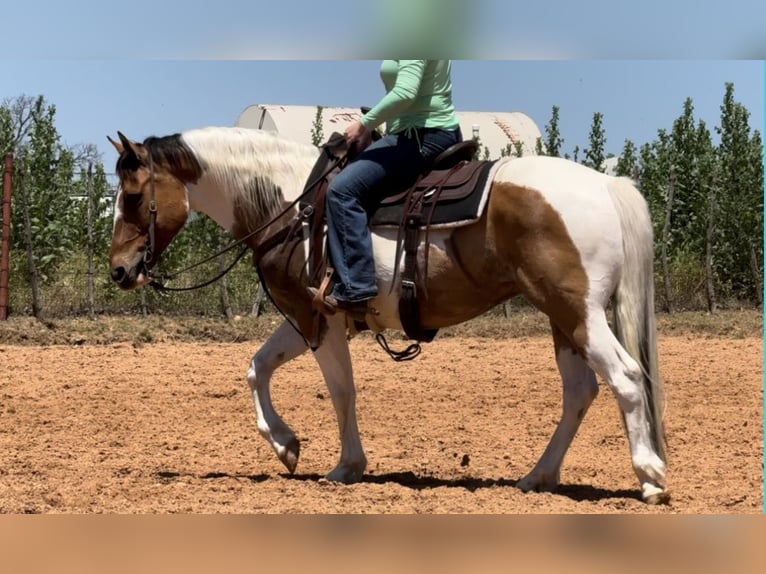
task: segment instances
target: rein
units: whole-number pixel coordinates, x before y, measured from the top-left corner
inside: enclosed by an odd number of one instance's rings
[[[330,164],[327,170],[306,186],[305,190],[285,208],[263,225],[208,257],[172,273],[162,274],[151,276],[150,286],[159,291],[166,292],[176,292],[196,290],[211,285],[227,274],[242,258],[250,248],[246,244],[228,267],[213,278],[202,283],[189,287],[167,287],[164,282],[171,280],[188,271],[200,266],[237,247],[243,245],[245,241],[266,229],[286,214],[311,192],[314,187],[346,158],[337,156]],[[147,244],[143,262],[147,264],[154,258],[157,212],[154,163],[152,159],[151,152],[147,149],[150,174],[150,204],[149,209],[150,217]],[[254,250],[258,259],[286,239],[297,226],[287,225],[265,240],[258,248]],[[296,216],[293,220],[304,220],[313,213],[313,207],[309,206]]]
[[[200,261],[172,273],[151,276],[150,286],[159,292],[180,292],[196,290],[211,285],[227,274],[242,258],[251,247],[245,245],[229,266],[213,278],[191,287],[167,287],[164,283],[190,270],[200,266],[241,245],[248,239],[263,231],[286,214],[311,192],[313,188],[342,163],[348,160],[348,155],[335,156],[326,170],[307,185],[302,193],[275,216],[267,222],[238,240],[236,240],[214,254]],[[271,235],[254,250],[256,261],[296,232],[300,222],[306,220],[315,213],[315,205],[308,205],[293,218],[290,223]],[[147,243],[143,258],[144,264],[148,265],[153,258],[156,245],[156,226],[157,216],[155,171],[151,152],[147,149],[150,178],[150,196],[149,213],[150,217]],[[381,348],[396,362],[412,360],[420,354],[421,348],[419,343],[412,344],[402,351],[396,351],[390,348],[383,334],[378,332],[374,338]],[[309,344],[302,332],[275,303],[261,273],[260,266],[256,263],[256,271],[267,295],[274,305],[298,334]]]

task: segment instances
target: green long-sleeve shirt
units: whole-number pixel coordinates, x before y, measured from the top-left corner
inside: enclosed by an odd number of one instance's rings
[[[387,93],[373,108],[362,117],[361,122],[367,129],[374,129],[385,122],[388,133],[398,133],[410,128],[427,127],[431,128],[454,129],[460,125],[452,103],[451,60],[384,60],[381,65],[381,77]]]

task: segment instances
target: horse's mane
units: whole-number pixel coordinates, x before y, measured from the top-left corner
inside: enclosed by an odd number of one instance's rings
[[[151,136],[145,139],[142,144],[148,151],[155,166],[162,167],[171,171],[186,181],[195,181],[202,175],[202,168],[194,153],[183,143],[181,134],[176,133],[171,135],[161,137]],[[122,153],[116,161],[116,173],[124,177],[127,172],[135,171],[139,166],[137,158],[133,154]]]
[[[187,131],[180,135],[176,144],[190,151],[201,167],[205,178],[210,178],[213,184],[234,202],[247,207],[262,218],[278,212],[286,193],[297,196],[305,184],[308,175],[317,158],[318,152],[316,147],[287,140],[267,131],[232,127],[211,127]],[[159,138],[155,144],[161,150],[164,138]],[[175,153],[184,155],[180,150]]]

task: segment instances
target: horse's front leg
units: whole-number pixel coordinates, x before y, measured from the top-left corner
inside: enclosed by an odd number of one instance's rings
[[[284,321],[254,356],[247,374],[247,380],[253,396],[259,433],[269,442],[281,462],[286,466],[290,473],[294,473],[299,457],[299,442],[294,432],[275,411],[270,394],[270,384],[273,373],[281,365],[305,352],[308,348],[303,338],[288,322]]]
[[[320,346],[313,353],[320,367],[332,399],[338,421],[341,444],[341,452],[339,464],[326,476],[328,480],[344,483],[354,483],[361,479],[366,468],[367,462],[362,446],[357,423],[355,400],[356,396],[350,352],[346,333],[345,318],[342,313],[328,318],[328,329]]]

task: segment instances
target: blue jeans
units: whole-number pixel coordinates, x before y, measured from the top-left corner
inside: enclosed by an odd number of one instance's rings
[[[332,293],[337,299],[345,301],[361,301],[377,296],[377,287],[371,236],[368,224],[368,216],[383,198],[401,191],[413,184],[421,173],[427,170],[438,155],[453,144],[463,141],[459,127],[453,131],[431,128],[422,128],[408,133],[390,134],[373,143],[342,170],[332,181],[327,191],[326,213],[328,226],[328,243],[331,257],[335,270],[336,283]]]

